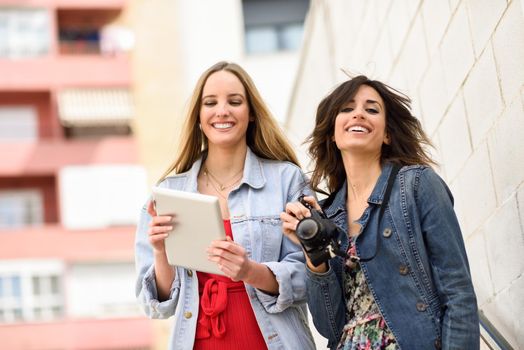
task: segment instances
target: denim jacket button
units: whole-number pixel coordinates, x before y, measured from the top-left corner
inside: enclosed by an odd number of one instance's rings
[[[192,270],[187,269],[189,270],[187,270],[187,274],[190,278],[191,276],[192,278],[193,274]]]
[[[186,311],[188,312],[184,312],[184,316],[186,319],[190,319],[192,316],[192,312]]]
[[[409,267],[403,264],[401,264],[399,268],[399,273],[404,276],[408,274],[409,272]]]
[[[383,235],[385,238],[389,238],[391,236],[392,232],[391,228],[386,228],[385,230],[384,228]]]
[[[426,304],[422,302],[418,302],[416,305],[417,310],[421,312],[423,312],[427,309],[427,305]]]
[[[436,339],[434,343],[436,349],[439,350],[443,347],[442,346],[440,339]]]

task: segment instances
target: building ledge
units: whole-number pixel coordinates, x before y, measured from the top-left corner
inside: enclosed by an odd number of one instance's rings
[[[69,320],[58,322],[34,323],[4,324],[0,325],[0,337],[3,349],[22,349],[26,350],[59,349],[91,350],[122,349],[148,349],[153,348],[154,342],[153,326],[149,319],[142,318],[125,318],[121,319],[103,319]]]
[[[41,140],[35,143],[31,142],[6,142],[1,144],[0,151],[0,176],[18,176],[51,175],[56,174],[60,168],[70,165],[115,164],[138,164],[138,148],[133,137],[122,136],[124,137],[106,137],[99,139],[71,140]]]
[[[65,87],[80,87],[84,86],[105,87],[126,87],[131,85],[131,74],[130,59],[126,53],[114,56],[92,55],[64,55],[17,59],[0,59],[0,90],[9,91],[22,91],[53,90]]]
[[[15,229],[0,229],[0,254],[2,260],[39,259],[59,259],[68,262],[132,261],[134,257],[135,226],[116,227],[94,230],[69,230],[59,225],[46,225],[38,227]]]

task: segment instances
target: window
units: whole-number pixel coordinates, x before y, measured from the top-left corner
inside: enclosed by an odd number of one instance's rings
[[[57,319],[63,317],[64,313],[64,301],[62,289],[62,279],[61,275],[62,271],[61,263],[49,261],[41,261],[39,262],[17,263],[13,264],[5,263],[0,266],[0,323],[9,323],[23,321],[47,321]]]
[[[142,207],[147,197],[148,190],[145,170],[138,165],[104,165],[70,166],[63,167],[60,171],[60,188],[61,216],[63,225],[70,229],[92,229],[136,224],[137,216],[137,210]],[[96,186],[83,186],[87,183],[96,183]]]
[[[28,189],[24,190],[18,190],[0,191],[0,228],[10,228],[21,227],[29,225],[38,225],[43,223],[44,214],[42,193],[36,189]]]
[[[50,41],[50,18],[48,10],[44,9],[8,9],[4,8],[0,10],[0,57],[10,58],[29,57],[41,56],[49,53]]]
[[[36,109],[30,106],[0,106],[0,142],[5,141],[35,141],[38,137],[38,115]]]
[[[284,1],[274,0],[243,0],[243,6],[245,33],[245,40],[246,52],[249,54],[266,53],[282,51],[290,51],[297,50],[301,44],[303,28],[303,24],[309,5],[309,0],[288,0]]]

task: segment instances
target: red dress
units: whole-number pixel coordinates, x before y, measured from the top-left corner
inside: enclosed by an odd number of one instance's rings
[[[254,350],[267,348],[253,311],[243,281],[235,282],[228,277],[202,272],[197,272],[200,298],[199,311],[194,348],[200,350],[237,349],[247,349]],[[224,226],[227,236],[233,238],[230,221],[224,219]]]

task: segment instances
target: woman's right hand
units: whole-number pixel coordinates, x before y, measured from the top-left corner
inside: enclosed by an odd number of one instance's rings
[[[301,245],[295,231],[298,224],[301,219],[312,216],[310,210],[300,202],[291,202],[286,204],[285,212],[280,213],[283,231],[286,236],[295,243]],[[316,267],[311,262],[307,253],[304,250],[304,254],[306,259],[306,263],[309,269],[314,272],[321,273],[327,271],[327,264],[324,263]],[[303,198],[313,209],[321,210],[321,209],[315,198],[311,196],[307,196]]]
[[[152,200],[148,203],[147,210],[148,213],[152,218],[149,224],[148,235],[150,243],[156,253],[165,253],[165,247],[164,240],[169,236],[168,232],[172,230],[175,223],[173,216],[158,216],[154,206],[154,204]]]
[[[280,214],[280,219],[281,217],[283,231],[286,236],[296,244],[300,244],[298,238],[295,233],[297,225],[299,221],[306,217],[310,217],[311,213],[309,209],[300,202],[298,201],[296,202],[291,202],[286,204],[285,211]],[[305,196],[304,200],[314,208],[320,210],[320,207],[313,196]]]

